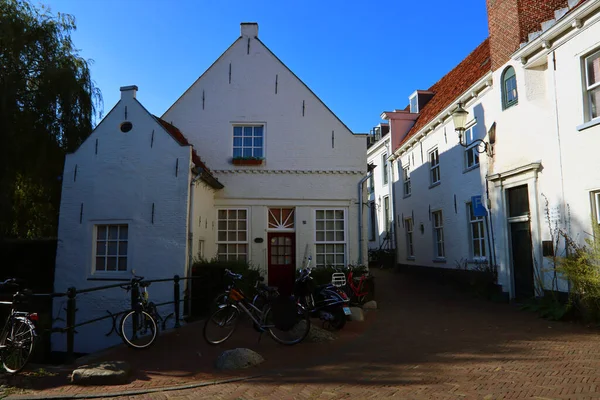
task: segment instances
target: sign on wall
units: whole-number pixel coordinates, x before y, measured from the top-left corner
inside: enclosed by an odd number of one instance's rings
[[[482,201],[482,197],[483,196],[480,195],[476,196],[472,196],[472,198],[471,202],[472,206],[473,216],[480,217],[485,216],[487,215],[487,211]]]

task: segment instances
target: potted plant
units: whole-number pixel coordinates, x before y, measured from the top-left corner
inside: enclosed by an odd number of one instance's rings
[[[263,158],[250,156],[242,157],[243,156],[239,156],[237,157],[233,157],[232,161],[233,165],[262,165],[263,161]]]

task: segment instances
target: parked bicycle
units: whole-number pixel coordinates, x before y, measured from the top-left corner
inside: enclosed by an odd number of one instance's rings
[[[261,332],[267,331],[274,340],[285,345],[293,345],[299,343],[307,336],[310,329],[310,316],[306,309],[292,298],[285,298],[278,296],[274,298],[266,299],[266,303],[262,308],[255,298],[254,305],[240,289],[236,287],[236,281],[242,280],[242,275],[233,273],[226,269],[225,274],[234,281],[229,289],[229,295],[227,303],[222,305],[206,320],[203,331],[205,339],[209,344],[221,344],[231,337],[235,330],[240,316],[244,313],[253,321],[255,329]]]
[[[126,345],[135,349],[144,349],[150,347],[154,342],[156,338],[158,330],[158,326],[156,317],[157,313],[154,304],[150,305],[148,301],[147,287],[151,284],[148,282],[143,282],[144,277],[134,275],[129,285],[123,285],[120,287],[127,291],[132,291],[132,298],[136,299],[132,310],[124,313],[119,324],[120,335]]]
[[[34,322],[38,320],[38,314],[21,311],[17,311],[18,306],[24,304],[26,297],[32,293],[27,289],[22,289],[22,281],[15,279],[8,279],[0,284],[0,289],[11,288],[16,288],[17,290],[11,302],[4,301],[0,301],[0,304],[10,305],[11,308],[3,329],[0,335],[0,359],[5,370],[11,374],[16,374],[24,368],[28,361],[33,351],[37,336]]]
[[[350,305],[362,305],[374,298],[373,288],[371,282],[372,277],[368,273],[362,273],[359,277],[355,277],[351,267],[345,267],[341,269],[346,273],[346,282],[343,288],[350,299]]]

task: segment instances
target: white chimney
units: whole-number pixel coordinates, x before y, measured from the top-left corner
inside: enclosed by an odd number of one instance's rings
[[[121,95],[121,100],[133,98],[136,98],[136,93],[138,89],[139,88],[135,85],[129,85],[131,86],[126,86],[120,87]]]
[[[246,37],[257,38],[258,36],[258,23],[252,22],[248,22],[246,23],[241,23],[241,35],[242,37]]]

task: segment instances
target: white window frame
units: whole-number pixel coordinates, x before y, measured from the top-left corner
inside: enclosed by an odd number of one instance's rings
[[[486,251],[487,239],[485,233],[485,224],[484,217],[482,216],[477,217],[473,215],[472,203],[468,201],[467,206],[467,212],[469,231],[469,251],[471,258],[475,261],[483,261],[487,260],[487,255]],[[474,238],[474,227],[477,226],[480,233],[480,238]],[[475,243],[478,242],[480,250],[482,254],[478,255],[475,254]]]
[[[508,66],[503,72],[501,76],[502,106],[504,110],[518,104],[518,89],[516,73],[516,69],[512,66]],[[509,92],[507,87],[508,79],[514,79],[514,97],[512,100],[508,100]],[[507,78],[507,74],[512,70],[512,75]]]
[[[464,135],[466,145],[467,143],[467,147],[465,150],[465,155],[464,159],[465,171],[477,168],[480,164],[478,148],[479,143],[473,144],[473,142],[476,138],[476,133],[475,131],[476,123],[465,130]],[[473,163],[469,164],[469,153],[472,157]]]
[[[343,255],[344,259],[343,266],[346,266],[348,262],[348,247],[347,243],[348,237],[348,212],[346,208],[334,207],[321,207],[314,209],[313,213],[314,229],[314,252],[315,256],[314,258],[316,267],[323,266],[329,266],[325,263],[319,263],[319,254],[324,254],[326,259],[327,254],[334,254],[334,258],[338,254],[335,250],[334,253],[319,253],[318,250],[319,246],[324,245],[334,245],[334,249],[338,245],[344,245]],[[317,233],[318,233],[317,226],[317,215],[319,211],[324,211],[325,220],[325,235],[327,231],[326,221],[327,222],[326,215],[327,211],[334,211],[334,217],[336,211],[343,211],[343,221],[344,225],[343,236],[344,236],[343,240],[338,240],[335,237],[335,221],[338,220],[334,218],[334,240],[323,240],[318,240]],[[342,265],[334,263],[334,265]]]
[[[240,157],[255,157],[263,159],[267,158],[266,157],[266,124],[259,122],[255,122],[251,123],[232,123],[232,145],[231,149],[233,158]],[[252,135],[251,137],[253,142],[251,146],[245,146],[243,142],[244,142],[244,128],[253,128]],[[254,128],[261,127],[262,129],[262,146],[255,146],[255,142],[254,139],[259,137],[254,135]],[[241,146],[236,146],[236,137],[240,137],[235,135],[236,128],[242,128],[242,142]],[[252,156],[244,156],[244,149],[248,147],[252,149]],[[254,149],[258,149],[256,148],[261,148],[262,156],[255,155]],[[236,155],[235,152],[236,148],[241,148],[242,155]]]
[[[384,196],[383,199],[383,205],[384,223],[385,231],[386,233],[391,231],[391,210],[390,197],[388,196]]]
[[[222,207],[217,209],[217,213],[216,217],[217,225],[216,234],[217,256],[219,259],[222,254],[226,255],[225,260],[236,260],[240,254],[245,254],[238,251],[238,245],[246,245],[245,261],[248,262],[250,259],[250,212],[249,208],[239,207],[229,207],[231,208]],[[229,211],[246,211],[246,240],[240,240],[236,238],[236,240],[229,240],[229,226],[225,231],[227,234],[227,240],[219,240],[219,234],[221,230],[218,223],[222,220],[219,215],[221,211],[227,211],[227,217],[225,220],[228,224],[229,220]],[[229,253],[228,245],[236,245],[236,253]],[[219,250],[220,245],[227,245],[227,250],[224,254]],[[236,236],[240,231],[238,227],[235,228]],[[236,214],[236,222],[242,221]],[[234,258],[230,258],[230,255],[236,254]]]
[[[591,192],[592,198],[592,210],[594,217],[595,223],[600,224],[600,190],[596,190],[598,191],[593,191]]]
[[[443,214],[442,210],[432,211],[432,219],[434,250],[435,258],[440,259],[445,259],[445,250],[444,235],[443,226],[444,228],[443,219]],[[435,215],[439,215],[439,225],[438,220]]]
[[[406,249],[407,259],[413,259],[415,258],[414,253],[414,236],[413,234],[414,230],[414,226],[412,218],[405,218],[406,245],[407,247]]]
[[[92,267],[93,273],[104,274],[121,274],[129,272],[130,262],[130,224],[125,222],[115,222],[99,221],[93,224],[93,256]],[[115,270],[107,270],[108,257],[115,257],[116,259]],[[109,239],[108,237],[110,228],[115,226],[118,227],[117,235],[117,239]],[[108,254],[108,243],[115,242],[117,246],[115,254]],[[99,227],[106,227],[106,234],[103,241],[98,235]],[[121,239],[121,227],[127,227],[127,239]],[[103,254],[98,254],[98,246],[99,242],[105,243]],[[99,270],[98,266],[98,258],[104,258],[104,268]],[[125,259],[125,269],[119,269],[119,259]],[[125,254],[121,254],[121,243],[127,243]]]
[[[586,109],[586,114],[585,118],[586,122],[598,119],[600,118],[600,104],[596,104],[596,116],[593,115],[593,107],[592,94],[596,91],[600,91],[600,75],[596,83],[590,84],[589,79],[589,60],[596,58],[600,59],[600,49],[590,55],[584,58],[584,85]]]
[[[433,186],[441,183],[441,176],[439,156],[439,151],[437,147],[428,152],[428,158],[430,166],[430,170],[429,174],[430,178],[430,185]],[[437,180],[434,178],[437,173]],[[432,160],[432,157],[435,153],[435,156]]]
[[[386,151],[382,156],[382,184],[383,186],[387,185],[389,181],[388,170],[388,155]]]
[[[411,195],[411,188],[410,169],[410,165],[405,166],[407,167],[402,168],[403,184],[403,191],[404,197],[407,197]]]

